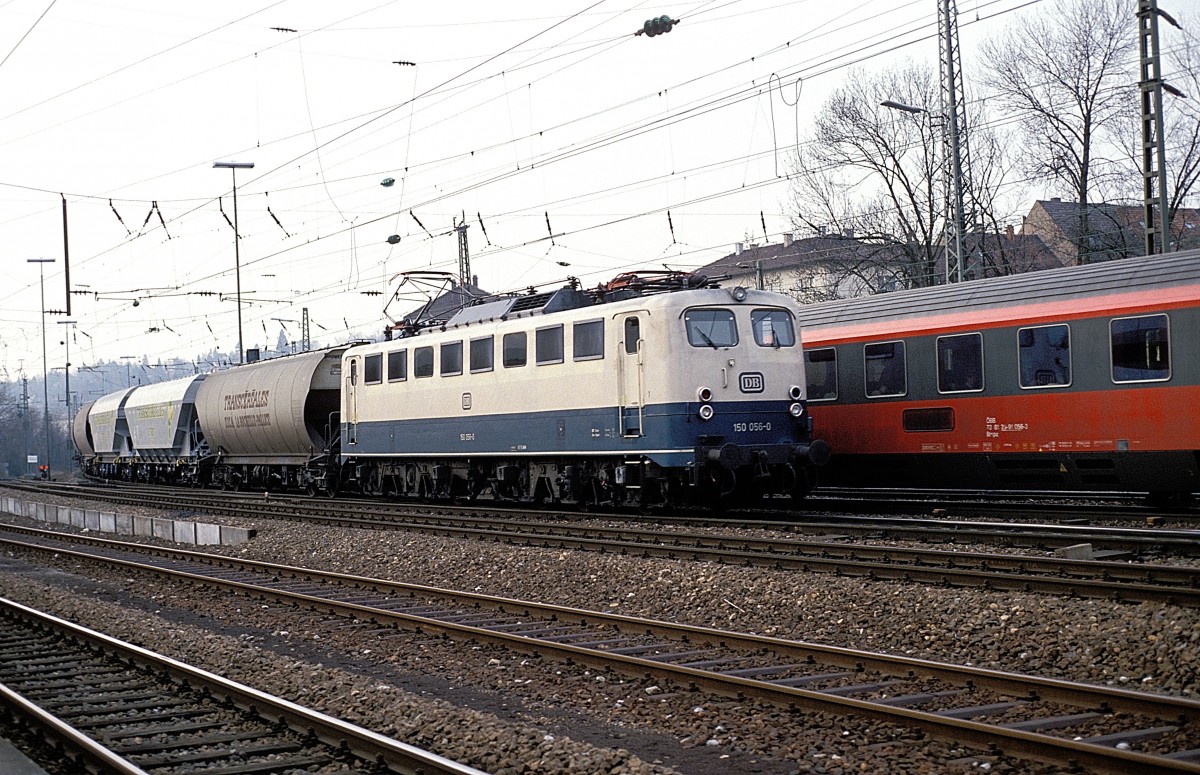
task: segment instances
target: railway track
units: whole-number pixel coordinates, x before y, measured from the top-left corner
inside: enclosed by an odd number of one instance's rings
[[[590,523],[533,521],[480,515],[395,513],[376,506],[316,503],[301,499],[280,501],[245,498],[218,498],[170,493],[155,497],[159,506],[244,516],[303,519],[337,526],[376,529],[397,529],[510,544],[725,563],[963,587],[980,586],[995,590],[1029,592],[1130,601],[1152,601],[1191,606],[1200,605],[1200,567],[1129,562],[1112,559],[1075,559],[1017,554],[968,552],[849,543],[846,536],[826,536],[819,540],[780,538],[751,538],[741,535],[659,529],[601,526]],[[1194,533],[1186,533],[1192,543],[1200,544]],[[139,505],[148,505],[144,495]]]
[[[219,493],[176,488],[117,485],[69,485],[20,482],[4,485],[14,489],[121,504],[244,516],[249,507],[256,516],[311,519],[332,518],[331,524],[343,524],[339,518],[390,520],[412,525],[506,526],[545,520],[555,514],[563,521],[591,525],[607,520],[676,528],[744,528],[808,534],[826,534],[949,543],[992,543],[997,545],[1052,550],[1087,542],[1105,551],[1200,556],[1200,529],[1137,528],[1082,524],[977,521],[954,519],[952,508],[936,518],[908,516],[882,516],[878,514],[793,512],[765,517],[754,512],[744,512],[722,518],[620,513],[557,513],[542,509],[521,509],[501,504],[485,505],[391,503],[357,499],[318,499],[282,494]],[[1018,504],[998,505],[1011,517]],[[939,509],[924,501],[923,514]],[[821,508],[832,508],[833,501],[826,500]]]
[[[204,771],[235,773],[311,771],[336,765],[343,772],[461,775],[483,775],[477,770],[311,710],[0,597],[0,714],[7,730],[21,729],[53,746],[71,771],[124,775],[164,774]]]
[[[692,689],[794,707],[875,718],[918,728],[942,740],[1097,772],[1200,773],[1200,702],[1187,699],[719,630],[230,558],[107,541],[87,545],[52,536],[19,536],[6,529],[0,539],[12,551],[42,553],[159,575],[316,611],[327,617],[352,617],[378,628],[397,628],[504,646],[517,651],[647,678],[666,692]]]

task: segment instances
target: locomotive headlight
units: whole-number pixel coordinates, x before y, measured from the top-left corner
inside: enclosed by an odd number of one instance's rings
[[[794,401],[800,400],[803,396],[803,391],[801,387],[797,385],[793,385],[789,387],[788,393],[789,397]]]
[[[742,302],[746,300],[748,293],[745,287],[737,286],[730,291],[732,297],[735,302]]]
[[[789,407],[789,414],[794,418],[798,418],[802,416],[804,412],[803,406],[799,403],[792,403]]]
[[[701,420],[707,421],[712,419],[715,414],[715,411],[711,405],[707,404],[703,404],[698,411],[698,415]]]
[[[713,400],[713,392],[708,386],[702,386],[697,389],[696,394],[698,400],[703,403],[707,403]]]

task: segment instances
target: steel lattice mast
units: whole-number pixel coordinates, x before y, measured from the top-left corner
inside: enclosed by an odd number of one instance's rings
[[[944,190],[946,205],[945,231],[946,279],[949,284],[970,278],[966,230],[969,217],[973,218],[973,213],[967,212],[966,203],[970,196],[970,166],[966,131],[967,123],[958,30],[956,0],[939,0],[939,46],[940,50],[941,102]]]

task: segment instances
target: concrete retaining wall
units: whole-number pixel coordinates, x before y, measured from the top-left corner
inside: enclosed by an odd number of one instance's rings
[[[215,524],[138,516],[30,501],[14,497],[0,497],[0,511],[44,522],[62,524],[99,532],[136,536],[152,536],[188,545],[231,545],[245,543],[255,536],[255,530]]]

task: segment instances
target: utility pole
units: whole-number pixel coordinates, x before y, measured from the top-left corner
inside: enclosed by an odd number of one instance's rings
[[[302,328],[301,335],[302,352],[307,352],[311,350],[310,324],[309,311],[307,307],[302,308],[302,319],[301,324]]]
[[[30,444],[29,402],[30,398],[28,388],[28,378],[22,374],[22,379],[21,412],[23,431],[24,443],[26,454],[26,474],[34,473],[29,469]]]
[[[1137,13],[1139,32],[1140,80],[1143,162],[1145,255],[1171,252],[1170,223],[1166,185],[1167,176],[1165,150],[1162,93],[1164,89],[1176,96],[1183,97],[1183,93],[1162,80],[1158,26],[1157,20],[1160,16],[1177,28],[1181,27],[1171,16],[1157,7],[1157,0],[1139,0]]]

